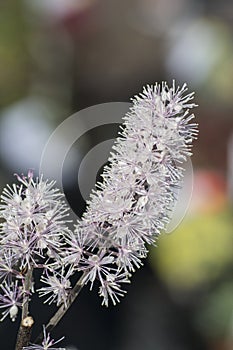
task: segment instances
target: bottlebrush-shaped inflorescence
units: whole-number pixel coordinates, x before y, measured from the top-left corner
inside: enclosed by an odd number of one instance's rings
[[[18,176],[18,184],[4,188],[1,198],[0,217],[2,219],[0,237],[0,275],[1,281],[0,308],[4,309],[3,318],[9,315],[14,321],[26,295],[38,291],[40,296],[46,297],[45,302],[61,304],[65,306],[73,287],[70,278],[75,272],[82,272],[81,285],[90,283],[90,289],[97,279],[99,283],[99,293],[103,300],[103,304],[108,305],[110,299],[115,305],[125,293],[121,284],[129,282],[131,274],[142,265],[142,260],[147,254],[147,244],[154,244],[161,231],[165,229],[176,199],[176,189],[180,186],[183,175],[182,165],[191,154],[192,141],[197,137],[197,125],[191,121],[195,116],[188,111],[196,106],[192,101],[194,93],[186,94],[187,88],[185,83],[182,88],[176,88],[174,81],[171,88],[165,83],[145,87],[140,95],[134,97],[132,107],[125,117],[120,134],[115,143],[107,165],[104,169],[102,182],[97,184],[91,195],[87,209],[82,219],[77,222],[73,231],[68,228],[68,208],[62,199],[62,195],[54,186],[54,182],[44,181],[42,177],[34,179],[30,171],[27,177]],[[32,284],[29,292],[25,286],[29,270],[42,269],[41,280],[42,286],[39,290]]]
[[[134,97],[132,107],[125,117],[121,132],[116,141],[109,159],[109,165],[104,168],[103,181],[97,184],[96,189],[92,192],[88,207],[82,220],[78,222],[74,234],[74,241],[71,247],[71,253],[78,268],[86,272],[82,283],[90,282],[92,286],[97,277],[100,283],[99,295],[103,297],[103,304],[108,305],[109,299],[115,304],[124,293],[121,288],[121,283],[129,281],[130,274],[142,264],[142,260],[147,254],[147,244],[153,244],[161,231],[165,228],[176,199],[176,188],[180,186],[183,175],[182,163],[191,155],[192,142],[198,135],[197,125],[191,122],[195,115],[188,113],[196,104],[189,102],[194,98],[194,93],[186,94],[187,88],[185,83],[182,88],[175,88],[175,82],[170,89],[166,83],[145,87],[142,94]]]

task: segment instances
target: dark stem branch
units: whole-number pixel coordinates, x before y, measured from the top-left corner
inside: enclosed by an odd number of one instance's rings
[[[85,278],[85,272],[78,280],[73,288],[70,293],[70,295],[66,303],[66,307],[64,304],[61,305],[49,321],[46,326],[46,331],[49,332],[56,326],[63,317],[75,300],[83,287],[83,283],[82,283],[84,276]],[[41,333],[36,339],[35,343],[39,344],[38,343],[43,339],[43,334]]]
[[[23,319],[20,325],[19,331],[18,332],[16,345],[15,350],[21,350],[24,348],[22,347],[28,346],[30,340],[32,327],[34,323],[34,321],[32,317],[28,316],[27,317]]]
[[[22,320],[23,320],[28,316],[29,306],[30,297],[30,293],[32,282],[33,268],[31,267],[29,267],[25,277],[24,291],[24,295],[22,309]]]
[[[32,326],[33,326],[34,322],[33,318],[30,316],[28,316],[29,308],[30,297],[30,293],[32,282],[33,268],[29,267],[25,277],[24,288],[24,294],[22,308],[22,317],[21,322],[18,333],[17,338],[15,350],[22,350],[24,346],[28,346],[29,342],[30,342]]]

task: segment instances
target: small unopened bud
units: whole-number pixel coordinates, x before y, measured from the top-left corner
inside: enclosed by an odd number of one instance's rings
[[[17,316],[18,312],[18,307],[16,305],[12,305],[10,309],[10,317],[13,322],[14,322]]]

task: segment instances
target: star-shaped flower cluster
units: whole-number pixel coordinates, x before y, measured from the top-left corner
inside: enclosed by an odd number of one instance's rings
[[[0,279],[1,283],[0,308],[5,309],[2,319],[9,315],[14,322],[18,312],[18,308],[22,307],[25,296],[26,297],[34,291],[32,280],[29,287],[25,285],[28,272],[34,269],[42,269],[42,282],[46,283],[46,277],[52,269],[53,274],[58,274],[57,269],[60,270],[63,265],[63,261],[66,250],[66,238],[70,232],[67,226],[68,222],[67,218],[69,209],[63,200],[63,196],[58,189],[54,189],[54,182],[43,181],[42,178],[33,179],[33,175],[30,171],[27,176],[17,176],[18,183],[6,187],[1,195],[0,214],[2,221],[0,225]],[[63,293],[55,294],[55,290],[53,287],[54,300],[58,303],[63,302],[63,294],[67,294],[64,286]],[[42,288],[42,295],[46,294]]]

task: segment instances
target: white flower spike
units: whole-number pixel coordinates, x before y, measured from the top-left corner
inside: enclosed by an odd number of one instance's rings
[[[78,269],[87,271],[84,283],[91,282],[91,289],[95,278],[100,281],[100,294],[103,298],[103,303],[108,305],[109,296],[114,303],[119,300],[117,296],[124,294],[120,288],[120,284],[127,281],[130,273],[142,265],[141,259],[147,257],[146,243],[153,244],[162,230],[166,228],[171,210],[176,200],[176,188],[181,185],[183,174],[182,164],[191,154],[192,142],[198,135],[197,124],[190,122],[195,116],[188,111],[196,106],[192,101],[195,93],[185,94],[187,90],[186,83],[180,88],[175,88],[175,81],[170,88],[164,81],[161,85],[157,84],[145,87],[142,93],[133,98],[133,105],[124,118],[122,130],[114,145],[109,161],[110,165],[104,167],[103,182],[98,184],[92,194],[82,221],[78,223],[76,228],[77,246],[81,237],[85,236],[87,242],[86,251],[82,245],[82,254],[79,258]],[[101,256],[101,263],[91,264],[91,254]],[[119,281],[119,274],[124,273],[123,277]]]

